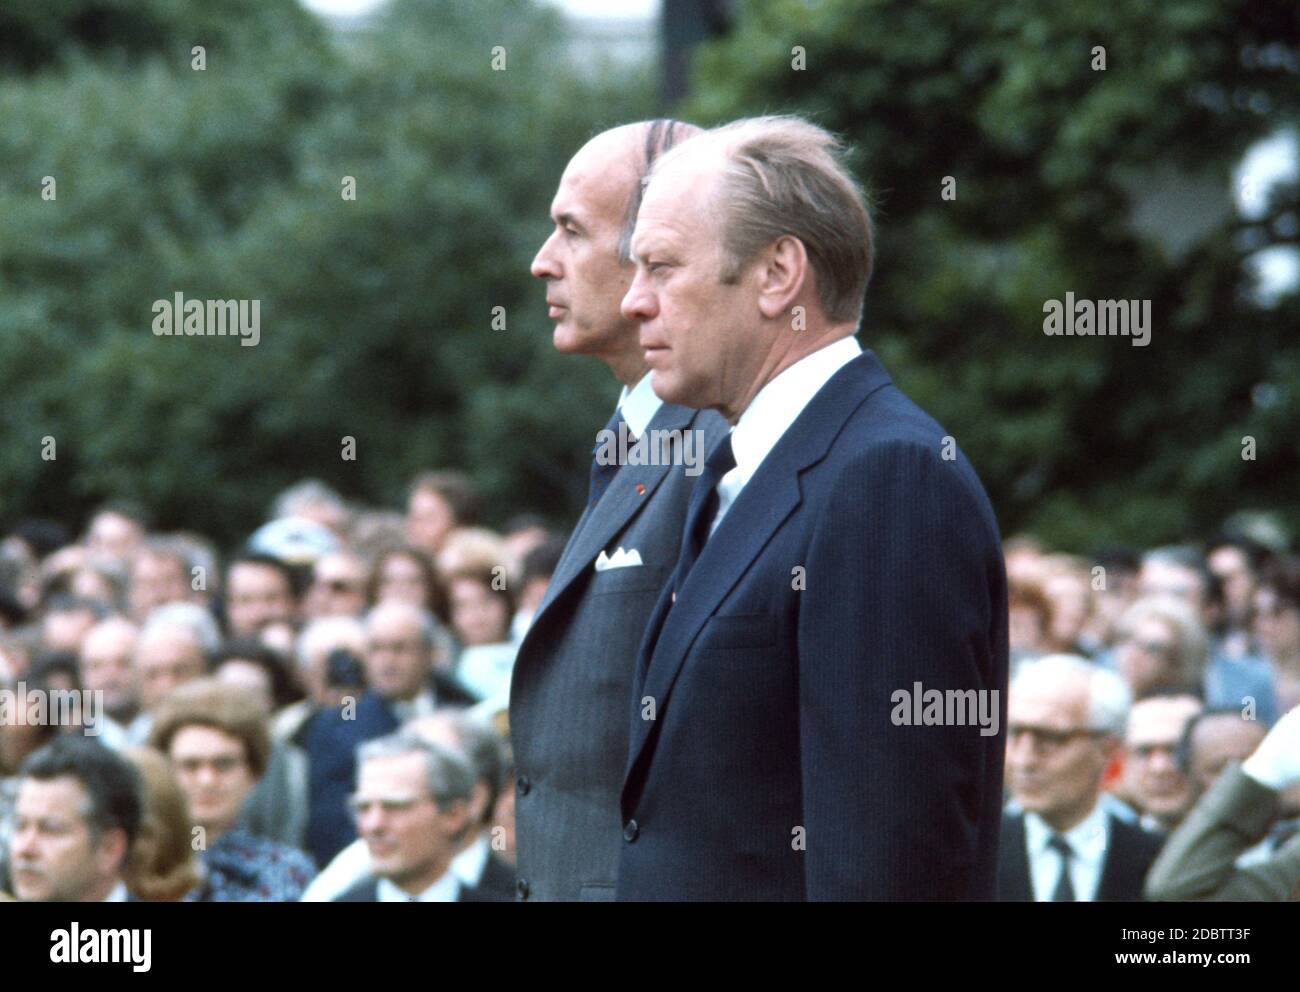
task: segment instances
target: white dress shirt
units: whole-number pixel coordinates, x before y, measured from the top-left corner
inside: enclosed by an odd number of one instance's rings
[[[616,409],[620,409],[632,437],[639,439],[644,435],[650,423],[662,404],[662,400],[654,393],[650,385],[651,373],[647,372],[639,382],[629,390],[627,386],[623,387]]]
[[[472,888],[478,887],[485,869],[490,852],[490,847],[486,834],[480,834],[476,841],[453,858],[450,868],[451,872],[466,886]]]
[[[390,702],[391,709],[394,716],[401,725],[413,720],[433,715],[437,709],[431,690],[421,690],[416,697],[410,700],[394,700]]]
[[[452,871],[448,870],[436,881],[417,896],[412,896],[387,879],[379,879],[377,887],[377,902],[458,902],[461,883]]]
[[[857,339],[851,335],[837,340],[805,357],[783,371],[761,389],[741,415],[730,435],[736,466],[722,477],[717,487],[719,505],[710,530],[710,535],[767,456],[817,393],[840,369],[863,353]]]
[[[110,902],[127,902],[129,898],[127,888],[123,881],[119,880],[103,901],[107,903]]]
[[[1070,878],[1077,902],[1095,901],[1109,839],[1109,822],[1105,806],[1099,801],[1085,819],[1062,836],[1074,852],[1069,860]],[[1047,845],[1055,831],[1036,814],[1027,812],[1024,817],[1027,852],[1035,901],[1050,901],[1060,878],[1061,854]]]

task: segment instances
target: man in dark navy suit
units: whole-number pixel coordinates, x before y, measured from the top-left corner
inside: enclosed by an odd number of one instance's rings
[[[798,118],[759,118],[709,132],[664,155],[651,172],[631,244],[637,270],[622,311],[637,321],[654,391],[666,401],[719,410],[733,430],[711,453],[688,508],[681,557],[653,612],[640,650],[621,810],[624,822],[617,894],[620,899],[896,900],[991,899],[995,893],[1008,649],[1005,574],[996,519],[978,478],[948,433],[897,389],[875,356],[854,340],[872,260],[870,222],[859,190],[840,163],[834,137]]]

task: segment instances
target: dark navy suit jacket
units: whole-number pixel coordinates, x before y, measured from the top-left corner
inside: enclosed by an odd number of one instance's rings
[[[870,350],[834,375],[784,434],[723,517],[681,588],[664,588],[642,644],[634,688],[630,750],[620,802],[624,825],[617,891],[619,899],[896,900],[993,899],[1000,823],[1008,647],[1005,573],[996,518],[976,474],[939,425],[898,390]],[[902,726],[893,724],[897,690],[913,691],[918,681],[924,690],[997,690],[997,733],[983,737],[978,726]]]

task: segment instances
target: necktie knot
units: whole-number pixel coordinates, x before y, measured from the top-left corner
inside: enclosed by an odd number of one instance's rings
[[[714,485],[725,475],[737,466],[733,448],[731,435],[729,434],[723,438],[706,459],[705,468],[706,477],[713,479]]]
[[[1069,843],[1065,838],[1058,834],[1054,834],[1049,838],[1047,846],[1058,853],[1065,860],[1069,860],[1074,854],[1073,850]]]

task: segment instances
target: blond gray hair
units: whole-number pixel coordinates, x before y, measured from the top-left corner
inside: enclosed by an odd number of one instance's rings
[[[715,129],[695,140],[720,146],[724,162],[716,194],[722,217],[722,282],[735,283],[744,267],[763,249],[782,236],[794,236],[803,244],[815,276],[819,301],[828,318],[837,323],[859,320],[873,262],[873,237],[871,220],[862,190],[843,163],[846,147],[836,135],[798,116],[782,115],[742,119]],[[652,173],[681,153],[676,149],[662,156]]]

